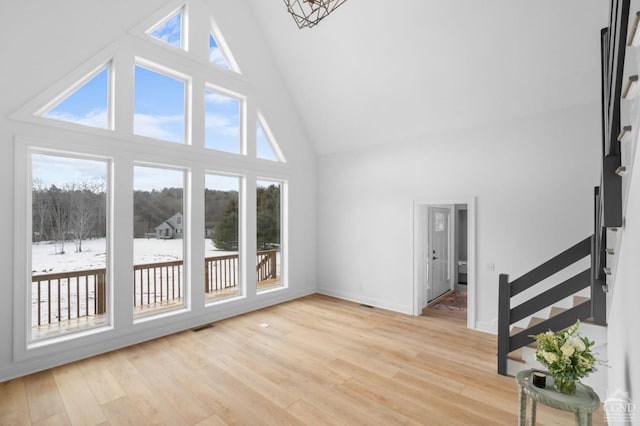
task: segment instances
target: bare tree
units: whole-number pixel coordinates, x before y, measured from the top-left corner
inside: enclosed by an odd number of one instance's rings
[[[53,185],[52,185],[49,190],[50,209],[53,228],[55,236],[55,240],[60,244],[60,254],[65,254],[65,249],[64,247],[70,219],[69,208],[69,198],[67,190],[63,191]]]
[[[99,185],[86,181],[77,184],[73,183],[68,185],[66,189],[70,196],[70,230],[74,236],[76,241],[76,252],[82,252],[82,242],[89,237],[94,228],[95,218],[98,213],[98,207],[95,201],[95,196],[100,190]]]
[[[44,182],[38,178],[34,178],[32,185],[32,207],[34,215],[33,220],[33,224],[37,226],[38,231],[36,232],[38,236],[38,240],[43,240],[45,237],[45,225],[49,219],[50,201],[48,190],[45,186]]]

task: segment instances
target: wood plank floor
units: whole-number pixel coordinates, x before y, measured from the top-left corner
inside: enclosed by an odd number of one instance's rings
[[[176,425],[347,424],[393,425],[408,424],[448,425],[512,425],[517,423],[517,389],[513,378],[495,374],[495,337],[466,329],[464,318],[428,311],[421,317],[408,316],[319,295],[304,298],[222,321],[200,331],[187,331],[0,384],[0,425],[135,425],[158,424]],[[538,405],[538,420],[541,425],[573,425],[573,415]],[[595,416],[595,424],[603,424],[602,411]]]

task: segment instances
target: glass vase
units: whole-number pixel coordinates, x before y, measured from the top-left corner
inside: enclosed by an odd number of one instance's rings
[[[574,379],[562,377],[554,377],[555,382],[554,386],[557,391],[566,394],[574,394],[576,391],[576,382]]]

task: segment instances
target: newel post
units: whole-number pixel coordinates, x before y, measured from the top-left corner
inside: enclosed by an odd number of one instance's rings
[[[205,261],[205,275],[204,286],[205,294],[210,292],[211,290],[209,283],[209,262],[206,258]]]
[[[97,273],[96,278],[97,278],[96,305],[95,314],[102,314],[106,312],[106,285],[105,281],[106,269]],[[88,312],[88,306],[87,309]]]
[[[498,331],[498,337],[497,341],[498,345],[497,364],[498,374],[507,375],[507,355],[509,351],[509,346],[510,306],[510,300],[511,296],[510,291],[509,274],[499,274],[499,280]]]
[[[276,263],[277,255],[277,251],[275,250],[269,254],[270,260],[270,278],[274,279],[277,278],[277,261]]]

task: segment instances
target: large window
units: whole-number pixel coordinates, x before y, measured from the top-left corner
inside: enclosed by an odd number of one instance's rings
[[[134,169],[134,216],[133,220],[134,234],[134,298],[133,302],[134,317],[179,308],[185,306],[184,292],[185,288],[184,247],[185,228],[184,205],[184,171],[137,165]]]
[[[257,180],[257,208],[256,212],[257,234],[257,253],[256,266],[258,291],[274,288],[282,285],[281,274],[281,268],[282,260],[281,251],[282,229],[282,214],[281,209],[282,201],[282,183],[277,181]]]
[[[111,333],[107,338],[121,339],[132,325],[153,321],[162,329],[178,316],[185,324],[208,308],[214,310],[221,304],[241,304],[245,297],[286,287],[286,183],[282,178],[291,174],[283,154],[257,103],[258,93],[239,68],[211,15],[191,12],[203,10],[201,5],[192,8],[187,0],[177,9],[167,4],[136,27],[121,33],[121,40],[96,53],[85,64],[69,64],[69,74],[11,116],[25,122],[24,134],[15,138],[15,192],[17,211],[14,224],[17,233],[15,275],[16,308],[16,342],[26,344],[16,352],[16,358],[28,358],[26,352],[54,355],[62,345],[82,346],[86,337],[92,345],[101,338],[94,333]],[[256,174],[270,177],[256,182]],[[42,131],[46,126],[55,127],[53,132]]]
[[[32,176],[31,203],[32,232],[31,247],[31,268],[32,273],[30,291],[31,307],[31,341],[38,340],[70,332],[101,326],[109,322],[107,312],[109,307],[107,287],[108,243],[107,199],[108,187],[108,162],[74,156],[65,156],[34,152],[31,156],[31,172]]]
[[[239,199],[240,187],[240,178],[235,176],[228,176],[216,174],[207,174],[205,179],[205,286],[207,300],[214,300],[240,295],[242,285],[239,253],[240,239],[240,223],[239,219],[240,213]]]

